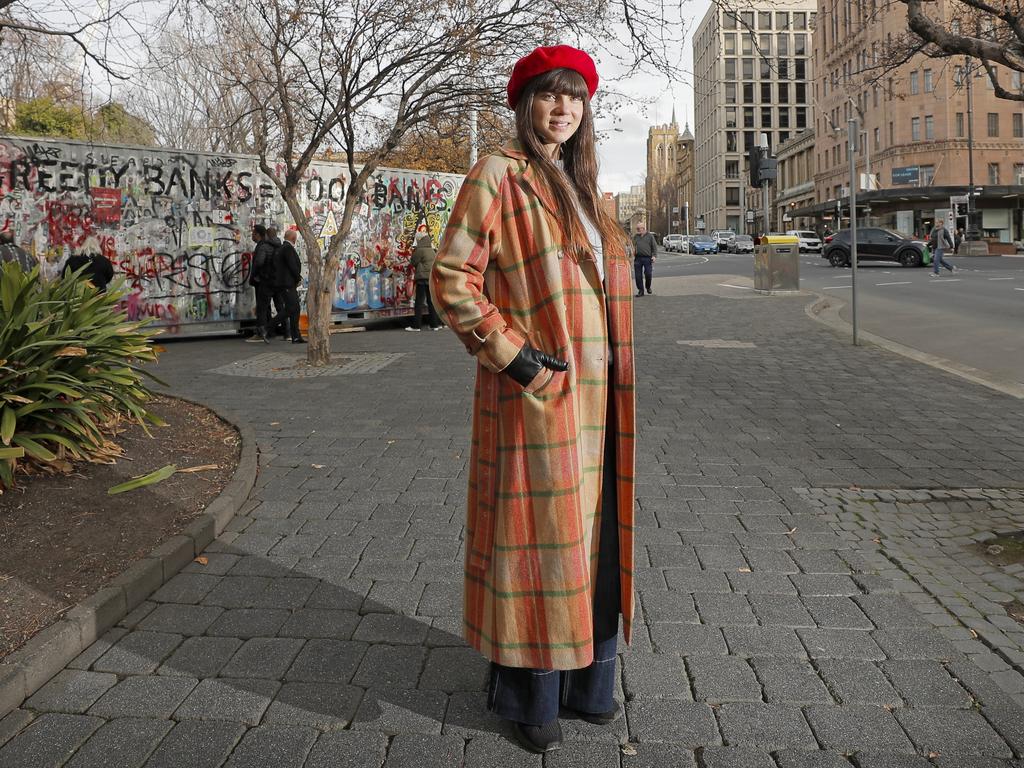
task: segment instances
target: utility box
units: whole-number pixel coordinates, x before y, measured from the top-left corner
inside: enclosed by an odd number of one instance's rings
[[[799,291],[799,241],[797,237],[788,235],[765,235],[760,237],[755,253],[754,270],[754,290],[764,294],[791,293]]]

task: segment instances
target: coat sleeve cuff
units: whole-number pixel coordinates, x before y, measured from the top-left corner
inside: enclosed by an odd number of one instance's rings
[[[500,315],[495,315],[479,324],[471,332],[467,347],[469,352],[475,355],[480,363],[495,374],[502,371],[512,362],[527,341],[524,335],[506,325]]]

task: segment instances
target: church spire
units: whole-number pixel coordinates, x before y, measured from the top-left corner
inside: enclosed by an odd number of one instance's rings
[[[675,106],[673,102],[671,123],[672,127],[677,125],[676,112]]]

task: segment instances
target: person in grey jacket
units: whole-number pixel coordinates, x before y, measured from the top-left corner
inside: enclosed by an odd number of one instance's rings
[[[432,330],[440,330],[444,327],[433,305],[429,289],[429,279],[436,256],[436,251],[432,246],[430,236],[425,233],[420,233],[417,237],[416,244],[410,259],[410,263],[415,269],[415,292],[414,313],[411,325],[406,327],[405,331],[421,331],[424,303],[428,311],[428,323]]]
[[[18,263],[21,269],[27,273],[36,265],[35,259],[30,256],[26,251],[15,243],[14,238],[14,233],[10,230],[0,231],[0,264],[7,261]]]

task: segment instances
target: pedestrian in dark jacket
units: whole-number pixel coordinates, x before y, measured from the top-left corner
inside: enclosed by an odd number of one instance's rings
[[[302,279],[300,258],[294,244],[297,238],[297,231],[293,229],[285,232],[283,243],[277,247],[273,256],[275,293],[274,303],[283,324],[283,333],[294,343],[307,343],[301,336],[299,325],[300,306],[297,288]]]
[[[68,258],[62,270],[62,277],[66,278],[84,267],[83,271],[79,273],[80,279],[86,280],[100,292],[105,292],[114,275],[113,265],[99,250],[99,245],[95,238],[88,238],[78,252]]]
[[[951,272],[955,272],[956,268],[944,259],[944,253],[947,247],[954,248],[954,241],[947,230],[945,229],[943,221],[940,219],[936,221],[935,226],[930,235],[929,241],[933,254],[933,271],[930,276],[936,277],[940,275],[940,266],[945,268]]]
[[[657,243],[653,234],[647,232],[645,223],[641,222],[637,226],[637,233],[633,239],[633,243],[635,255],[634,260],[634,276],[638,297],[645,295],[645,288],[648,295],[652,294],[653,263],[656,259],[657,251]]]
[[[255,333],[247,341],[269,343],[270,327],[270,311],[275,289],[274,285],[273,260],[275,247],[268,238],[268,229],[262,225],[258,224],[252,227],[252,238],[255,244],[248,283],[254,287],[256,304],[256,319],[257,323]]]
[[[428,322],[431,330],[440,330],[444,327],[435,310],[429,290],[429,280],[436,256],[436,251],[432,246],[430,236],[424,232],[417,236],[417,242],[410,259],[410,263],[414,268],[415,290],[414,314],[411,326],[407,326],[405,330],[410,331],[421,331],[424,304],[428,312]]]
[[[23,249],[14,243],[14,233],[10,230],[0,232],[0,263],[11,261],[19,264],[22,270],[27,273],[36,265],[35,260]]]
[[[963,241],[964,235],[963,229],[958,228],[955,232],[954,239],[954,254],[959,254],[959,250]]]

